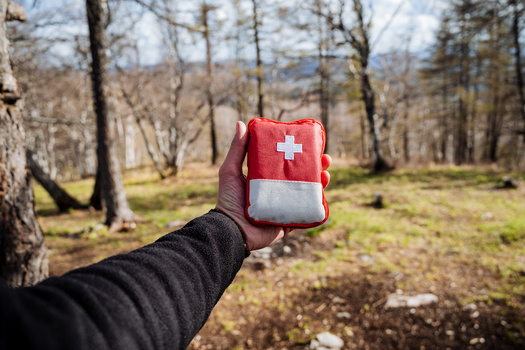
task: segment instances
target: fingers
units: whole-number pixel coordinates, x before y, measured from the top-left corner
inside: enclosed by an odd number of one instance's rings
[[[231,144],[230,148],[221,168],[222,169],[234,170],[242,172],[242,164],[244,160],[246,153],[246,148],[248,140],[248,136],[246,126],[244,123],[239,121],[236,125],[236,132]]]
[[[327,154],[324,154],[321,159],[322,171],[327,170],[331,165],[332,161],[331,157]]]
[[[331,158],[328,154],[324,154],[321,159],[322,170],[323,170],[321,174],[321,181],[323,188],[326,188],[330,181],[330,175],[328,171],[326,171],[330,166],[332,162]]]
[[[327,171],[323,171],[321,174],[321,183],[323,187],[323,189],[326,188],[330,181],[330,173]]]

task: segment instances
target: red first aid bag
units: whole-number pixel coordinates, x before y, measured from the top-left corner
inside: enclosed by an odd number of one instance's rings
[[[253,118],[248,125],[249,138],[248,149],[247,202],[245,212],[247,218],[254,224],[269,224],[290,227],[312,227],[320,225],[327,220],[329,212],[321,180],[322,165],[321,160],[325,145],[325,132],[321,123],[313,119],[305,119],[288,123],[279,122],[264,118]]]

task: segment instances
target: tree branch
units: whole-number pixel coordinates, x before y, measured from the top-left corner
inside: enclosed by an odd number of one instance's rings
[[[389,19],[380,31],[378,35],[375,39],[371,46],[371,50],[373,50],[375,46],[380,40],[382,36],[386,31],[393,21],[401,9],[404,4],[404,0],[398,5],[398,6]]]
[[[175,21],[171,18],[162,13],[158,8],[151,3],[146,3],[145,1],[141,0],[134,0],[136,3],[146,8],[150,11],[156,16],[160,19],[176,27],[181,27],[186,29],[191,32],[194,32],[201,33],[202,31],[188,24],[183,23]]]

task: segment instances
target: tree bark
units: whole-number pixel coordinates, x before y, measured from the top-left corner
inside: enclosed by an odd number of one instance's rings
[[[97,169],[95,177],[95,182],[93,192],[91,197],[90,198],[90,206],[99,211],[103,210],[102,202],[101,183],[101,174],[98,167],[97,168]]]
[[[66,212],[70,209],[88,209],[87,205],[82,204],[72,197],[54,181],[51,178],[48,174],[43,171],[43,170],[33,158],[33,152],[27,149],[27,159],[31,173],[35,179],[35,180],[39,182],[50,195],[61,212]]]
[[[411,77],[410,74],[410,70],[412,63],[412,58],[408,48],[408,43],[405,53],[405,65],[404,69],[402,82],[403,90],[402,96],[403,106],[403,130],[402,134],[403,146],[403,155],[405,163],[410,163],[410,144],[409,133],[410,131],[409,126],[410,106],[411,108],[410,102],[413,88],[410,82]]]
[[[403,98],[404,102],[403,127],[403,151],[405,163],[409,163],[410,162],[410,158],[409,135],[409,119],[410,101],[408,95],[409,94],[404,94]]]
[[[320,1],[316,1],[315,5],[318,12],[317,23],[319,32],[318,51],[318,70],[320,82],[319,83],[319,96],[320,116],[321,122],[324,127],[326,136],[325,151],[327,154],[329,151],[329,143],[330,137],[329,126],[330,104],[330,72],[329,59],[327,55],[329,47],[328,33],[325,29],[326,25],[324,21],[326,19],[321,14],[323,9]]]
[[[467,161],[467,142],[468,138],[467,133],[468,104],[466,95],[468,91],[468,78],[467,63],[468,47],[463,38],[461,40],[459,71],[459,87],[461,90],[459,94],[458,116],[460,117],[456,119],[455,148],[455,164],[461,165]]]
[[[11,19],[24,19],[25,15],[21,9],[15,6],[16,13],[8,12],[8,6],[12,8],[8,0],[0,0],[0,75],[1,79],[0,102],[0,278],[4,279],[8,285],[15,287],[34,284],[47,277],[48,273],[48,252],[45,246],[43,234],[36,217],[34,197],[26,162],[25,150],[26,144],[20,110],[16,104],[20,97],[17,87],[17,82],[12,73],[9,56],[9,43],[6,30],[6,20]]]
[[[259,34],[259,21],[257,7],[257,0],[252,0],[253,8],[253,19],[254,41],[256,49],[256,71],[257,85],[258,103],[257,107],[258,111],[258,116],[264,119],[264,94],[262,86],[263,67],[262,63],[261,54]]]
[[[375,96],[373,91],[368,73],[368,69],[371,46],[369,39],[370,33],[370,23],[365,23],[363,6],[360,0],[353,0],[353,10],[357,18],[356,24],[351,28],[347,28],[343,22],[345,2],[341,0],[339,10],[337,23],[333,23],[333,18],[330,17],[331,25],[333,29],[338,30],[342,33],[347,43],[356,51],[356,55],[360,62],[360,69],[359,73],[360,79],[362,100],[365,106],[366,115],[369,126],[369,133],[372,141],[373,161],[373,172],[383,172],[392,168],[386,161],[383,155],[381,141],[381,132],[379,122],[379,117],[375,111]]]
[[[101,192],[106,212],[106,219],[105,223],[109,228],[109,232],[114,232],[127,228],[134,228],[137,218],[129,206],[123,184],[116,148],[115,118],[111,114],[109,106],[108,95],[110,87],[109,83],[108,60],[106,54],[106,35],[104,23],[104,6],[108,4],[103,0],[86,0],[87,19],[89,28],[90,44],[92,59],[92,67],[91,71],[93,94],[97,123],[97,151],[98,167]]]
[[[361,149],[361,153],[362,159],[366,159],[369,158],[369,154],[366,139],[366,130],[365,119],[363,114],[361,110],[359,113],[360,121],[360,133]]]
[[[513,24],[512,28],[513,36],[513,43],[515,51],[514,56],[515,62],[515,66],[517,81],[516,79],[520,105],[519,111],[524,124],[524,130],[525,128],[525,101],[524,82],[522,73],[521,60],[521,49],[519,40],[520,32],[519,23],[519,19],[520,15],[518,9],[518,0],[510,0],[514,7],[513,14]],[[525,135],[523,140],[525,144]]]
[[[375,96],[370,81],[367,70],[368,62],[368,53],[366,53],[366,59],[361,58],[361,89],[362,97],[365,107],[367,118],[369,125],[369,132],[372,140],[373,160],[373,172],[380,172],[388,169],[389,167],[384,159],[384,158],[381,146],[381,137],[379,127],[376,120],[378,117],[375,112]]]
[[[213,91],[213,78],[212,55],[209,26],[208,18],[208,14],[211,9],[206,3],[203,3],[201,12],[203,27],[204,27],[203,34],[206,44],[206,62],[207,80],[206,97],[209,110],[210,128],[212,155],[211,162],[214,166],[217,162],[218,154],[218,149],[216,133],[215,116],[215,109]]]

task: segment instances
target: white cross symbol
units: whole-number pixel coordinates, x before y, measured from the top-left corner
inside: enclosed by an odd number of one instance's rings
[[[277,143],[277,151],[280,152],[284,152],[285,154],[284,160],[294,160],[294,153],[302,153],[302,144],[295,144],[294,141],[294,136],[285,136],[285,142],[283,143]]]

